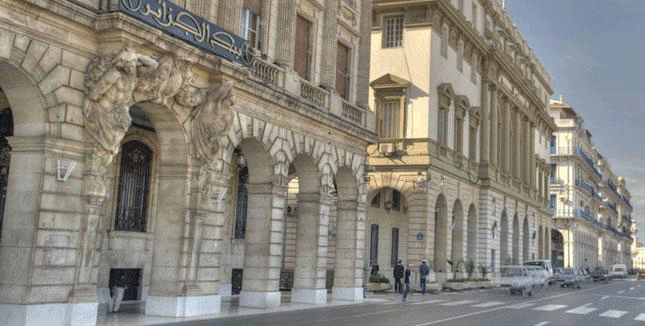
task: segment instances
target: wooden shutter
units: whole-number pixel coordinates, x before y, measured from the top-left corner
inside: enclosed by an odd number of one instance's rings
[[[348,78],[349,62],[349,48],[345,46],[341,43],[337,43],[336,78],[336,90],[343,98],[347,99],[349,96],[349,82]]]
[[[300,16],[297,16],[296,31],[296,37],[294,59],[294,71],[296,71],[301,78],[309,80],[309,67],[311,54],[310,53],[310,37],[311,23]]]

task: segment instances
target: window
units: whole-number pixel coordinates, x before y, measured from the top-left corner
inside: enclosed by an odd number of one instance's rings
[[[402,47],[403,36],[402,32],[403,26],[403,16],[386,18],[385,17],[384,26],[384,40],[383,47],[387,48]]]
[[[549,198],[549,203],[552,213],[553,216],[558,215],[556,214],[557,206],[557,195],[555,194],[551,194]]]
[[[447,109],[446,109],[442,107],[438,109],[438,122],[437,129],[438,131],[437,140],[440,145],[447,146]]]
[[[122,145],[116,214],[114,229],[118,231],[125,231],[146,232],[146,223],[152,163],[152,151],[148,146],[141,142],[137,141],[129,141]]]
[[[477,146],[477,128],[474,126],[470,126],[469,133],[469,158],[474,161],[476,160]]]
[[[336,76],[336,90],[339,94],[339,95],[345,99],[349,99],[349,85],[350,87],[349,78],[349,57],[350,49],[346,46],[339,42],[337,44]]]
[[[392,240],[391,247],[391,261],[390,263],[392,267],[396,266],[398,258],[398,251],[399,233],[399,229],[395,227],[393,228],[392,229],[392,237],[391,242]]]
[[[401,207],[401,194],[400,192],[396,190],[392,190],[392,209],[398,211],[400,211]]]
[[[374,264],[378,263],[378,240],[379,226],[376,224],[371,224],[370,250],[370,265],[374,265]]]
[[[461,154],[463,153],[463,119],[456,117],[455,122],[455,140],[454,149],[456,153]]]
[[[379,138],[398,138],[401,136],[400,129],[400,117],[401,113],[400,106],[400,100],[386,100],[383,104],[380,119],[380,129]]]
[[[380,202],[381,194],[379,191],[373,198],[371,202],[371,207],[380,208]]]
[[[550,147],[550,153],[552,154],[556,154],[557,152],[557,140],[556,136],[552,136],[551,138]]]
[[[312,24],[308,21],[300,16],[297,16],[296,29],[296,36],[294,62],[294,71],[296,71],[301,78],[309,80],[310,76],[310,65],[312,60],[311,45],[311,34]]]
[[[244,7],[242,11],[241,30],[241,37],[247,40],[249,45],[256,49],[260,49],[260,28],[260,16],[254,11],[246,7]]]
[[[442,28],[441,41],[441,51],[440,49],[441,55],[445,58],[449,57],[448,56],[448,46],[449,30],[448,26],[444,25]]]
[[[246,186],[249,177],[248,170],[245,163],[245,157],[241,152],[236,150],[237,151],[238,175],[236,197],[235,226],[235,239],[244,239],[245,237],[246,222],[247,216],[248,194]]]
[[[478,29],[478,8],[476,4],[474,2],[472,5],[472,23],[475,28]]]
[[[463,41],[460,40],[458,46],[457,63],[456,61],[458,71],[463,72],[463,63],[464,49],[464,45]]]
[[[477,75],[478,63],[478,59],[476,55],[474,55],[472,56],[471,67],[471,71],[470,78],[472,83],[475,84],[477,83]]]

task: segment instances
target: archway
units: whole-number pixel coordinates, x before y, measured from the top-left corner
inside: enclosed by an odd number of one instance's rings
[[[477,249],[477,211],[474,204],[471,204],[468,211],[467,230],[467,260],[471,261],[477,265],[476,251]]]
[[[512,235],[512,259],[510,263],[513,264],[519,264],[520,262],[520,246],[519,242],[520,238],[520,232],[519,219],[517,213],[516,213],[513,218],[512,227],[513,228]]]
[[[523,241],[522,260],[525,261],[531,259],[529,255],[529,243],[530,239],[529,228],[529,223],[528,219],[529,219],[528,215],[524,217],[522,236],[523,234]],[[523,264],[521,263],[523,262],[518,260],[518,264]]]
[[[435,207],[435,213],[434,220],[435,218],[434,243],[434,262],[436,271],[440,273],[446,272],[449,270],[447,264],[447,240],[448,222],[447,205],[446,200],[443,194],[440,194],[437,199]]]
[[[510,263],[508,252],[509,247],[508,240],[508,218],[505,209],[502,213],[500,225],[500,257],[501,265],[506,265]]]
[[[464,232],[463,209],[460,201],[456,200],[453,206],[452,216],[452,220],[450,226],[452,233],[451,250],[452,272],[457,271],[457,269],[463,270],[463,266],[459,267],[459,265],[463,263],[464,253]]]

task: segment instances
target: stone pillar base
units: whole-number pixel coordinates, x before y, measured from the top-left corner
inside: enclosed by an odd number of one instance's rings
[[[148,315],[152,315],[174,317],[187,317],[208,314],[215,314],[220,313],[221,299],[220,295],[192,296],[159,296],[149,295],[145,304],[145,313]]]
[[[98,307],[98,302],[87,302],[83,303],[38,304],[27,305],[11,304],[0,304],[0,326],[36,326],[40,325],[57,326],[75,325],[84,326],[95,326],[97,321]]]
[[[258,308],[262,309],[279,307],[281,303],[281,292],[261,292],[241,291],[240,295],[239,306],[241,307],[254,308]]]
[[[291,295],[291,301],[294,303],[319,304],[327,304],[327,289],[299,289],[293,288]]]
[[[354,288],[346,288],[332,287],[332,299],[335,300],[362,302],[364,298],[364,290],[362,287]]]
[[[221,297],[228,297],[232,295],[232,284],[230,283],[220,283],[218,287],[218,292]]]

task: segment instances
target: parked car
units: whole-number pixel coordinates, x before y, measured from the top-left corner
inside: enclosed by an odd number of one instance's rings
[[[549,283],[549,279],[545,273],[543,269],[537,266],[527,266],[527,270],[529,275],[532,279],[533,288],[531,294],[531,295],[535,294],[539,294],[543,292],[544,288],[548,287]]]
[[[607,269],[599,266],[594,269],[591,274],[593,282],[594,281],[602,281],[604,280],[606,284],[609,280],[609,273]]]
[[[616,264],[612,265],[609,271],[609,277],[612,278],[620,278],[625,279],[627,276],[627,269],[625,264]]]
[[[532,295],[534,291],[536,283],[535,279],[530,275],[528,270],[526,266],[521,266],[501,266],[500,270],[501,274],[500,281],[500,286],[510,288],[510,293],[513,294],[518,293],[522,295],[529,294],[527,295]]]
[[[643,279],[645,279],[645,270],[641,270],[637,272],[637,278],[638,280]]]
[[[589,282],[591,281],[591,277],[590,275],[585,268],[578,268],[579,274],[582,282],[584,283]]]
[[[546,273],[546,276],[548,280],[548,284],[552,284],[554,280],[554,271],[550,260],[531,260],[527,261],[524,261],[523,265],[528,266],[534,266],[538,267]]]
[[[559,283],[561,287],[565,287],[566,286],[576,288],[580,288],[581,279],[581,275],[580,275],[578,270],[573,268],[564,268],[563,270],[562,268],[562,273],[560,279],[559,278]]]

